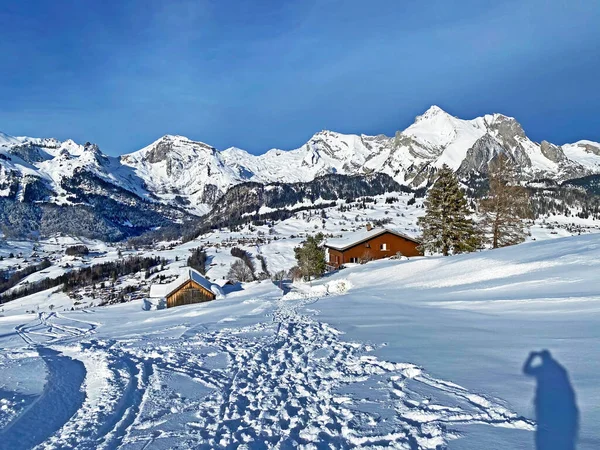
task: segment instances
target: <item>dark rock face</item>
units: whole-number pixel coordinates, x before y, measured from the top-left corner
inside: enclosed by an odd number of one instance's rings
[[[530,159],[527,153],[523,147],[523,143],[526,139],[525,133],[522,127],[514,118],[498,115],[495,120],[488,124],[488,128],[495,136],[498,141],[505,150],[506,153],[512,155],[513,160],[519,165],[521,169],[526,169],[531,168],[532,164]]]
[[[473,146],[468,151],[465,159],[462,163],[458,171],[459,175],[463,176],[467,176],[471,173],[486,174],[488,173],[488,163],[500,154],[508,154],[504,148],[494,137],[489,134],[485,134],[482,138],[478,139]]]
[[[214,204],[221,195],[223,195],[223,192],[219,190],[217,186],[212,184],[205,184],[204,189],[201,200],[203,203]]]
[[[540,148],[543,155],[550,160],[558,164],[566,161],[567,159],[563,152],[562,148],[558,146],[552,144],[545,140],[541,142]]]
[[[49,154],[45,152],[42,148],[29,142],[16,146],[15,146],[10,149],[10,153],[20,158],[29,163],[41,162],[52,158]]]
[[[173,146],[172,142],[163,140],[156,145],[153,149],[148,152],[145,158],[147,162],[152,163],[156,163],[166,160]]]
[[[428,150],[424,149],[410,136],[404,134],[400,132],[397,132],[393,140],[393,145],[394,149],[401,147],[405,147],[409,149],[409,153],[416,158],[430,158],[432,156]],[[441,154],[442,149],[439,149],[438,154]]]
[[[87,142],[84,147],[84,152],[88,152],[92,155],[96,162],[100,165],[104,165],[108,163],[109,161],[108,157],[102,153],[98,146],[96,144],[92,144],[88,142]]]
[[[424,165],[426,166],[420,167],[411,166],[407,179],[411,179],[408,177],[412,176],[411,182],[411,186],[420,186],[424,184],[430,184],[434,178],[436,170],[433,166],[429,165]]]
[[[0,161],[0,190],[6,192],[5,197],[14,199],[18,191],[20,184],[20,180],[21,178],[19,173],[15,171],[6,168],[2,166]]]
[[[36,202],[47,201],[54,193],[50,188],[45,181],[36,177],[31,176],[27,176],[22,179],[23,188],[22,201],[27,202]]]
[[[515,119],[499,115],[498,118],[488,125],[490,131],[494,131],[504,145],[504,146],[513,147],[520,145],[519,138],[524,139],[526,138],[525,132],[519,123]]]
[[[600,156],[600,146],[596,146],[588,144],[579,144],[580,147],[583,147],[586,152]]]

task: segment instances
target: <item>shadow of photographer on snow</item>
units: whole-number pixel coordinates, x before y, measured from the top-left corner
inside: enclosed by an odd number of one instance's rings
[[[579,414],[576,402],[575,393],[569,379],[567,370],[553,358],[548,350],[543,350],[539,352],[531,352],[523,367],[524,374],[535,377],[537,383],[535,397],[535,407],[537,424],[535,437],[536,445],[536,450],[574,450],[576,446],[579,418]]]

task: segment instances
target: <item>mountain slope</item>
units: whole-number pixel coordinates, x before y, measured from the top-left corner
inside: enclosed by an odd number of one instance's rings
[[[187,215],[184,211],[158,202],[153,193],[144,188],[144,180],[140,178],[129,168],[121,164],[118,159],[105,156],[95,144],[80,145],[70,140],[62,142],[54,139],[17,138],[2,134],[0,138],[0,215],[3,224],[2,231],[6,236],[32,236],[38,234],[64,233],[109,240],[116,240],[185,219]]]

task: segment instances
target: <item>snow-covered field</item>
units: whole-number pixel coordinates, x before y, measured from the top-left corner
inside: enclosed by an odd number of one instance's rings
[[[300,284],[284,295],[271,281],[248,283],[222,300],[158,311],[143,311],[141,301],[72,311],[40,309],[39,314],[25,314],[22,308],[8,304],[0,321],[0,448],[119,448],[128,449],[207,448],[339,448],[371,448],[534,449],[536,380],[521,373],[529,351],[547,349],[566,370],[575,393],[580,418],[579,449],[600,448],[600,386],[596,380],[600,369],[600,234],[541,240],[510,248],[460,256],[374,262],[348,268],[310,284]],[[554,391],[538,391],[538,395],[552,396]]]

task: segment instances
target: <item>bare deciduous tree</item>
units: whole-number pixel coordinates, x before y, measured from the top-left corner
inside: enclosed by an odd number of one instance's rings
[[[245,282],[254,281],[254,276],[252,272],[242,259],[238,259],[231,264],[227,277],[232,281]]]
[[[517,182],[514,163],[504,154],[499,154],[489,165],[489,194],[479,202],[479,209],[482,219],[480,223],[481,227],[493,248],[502,247],[517,244],[524,241],[527,229],[524,220],[531,217],[530,198],[527,190]]]

